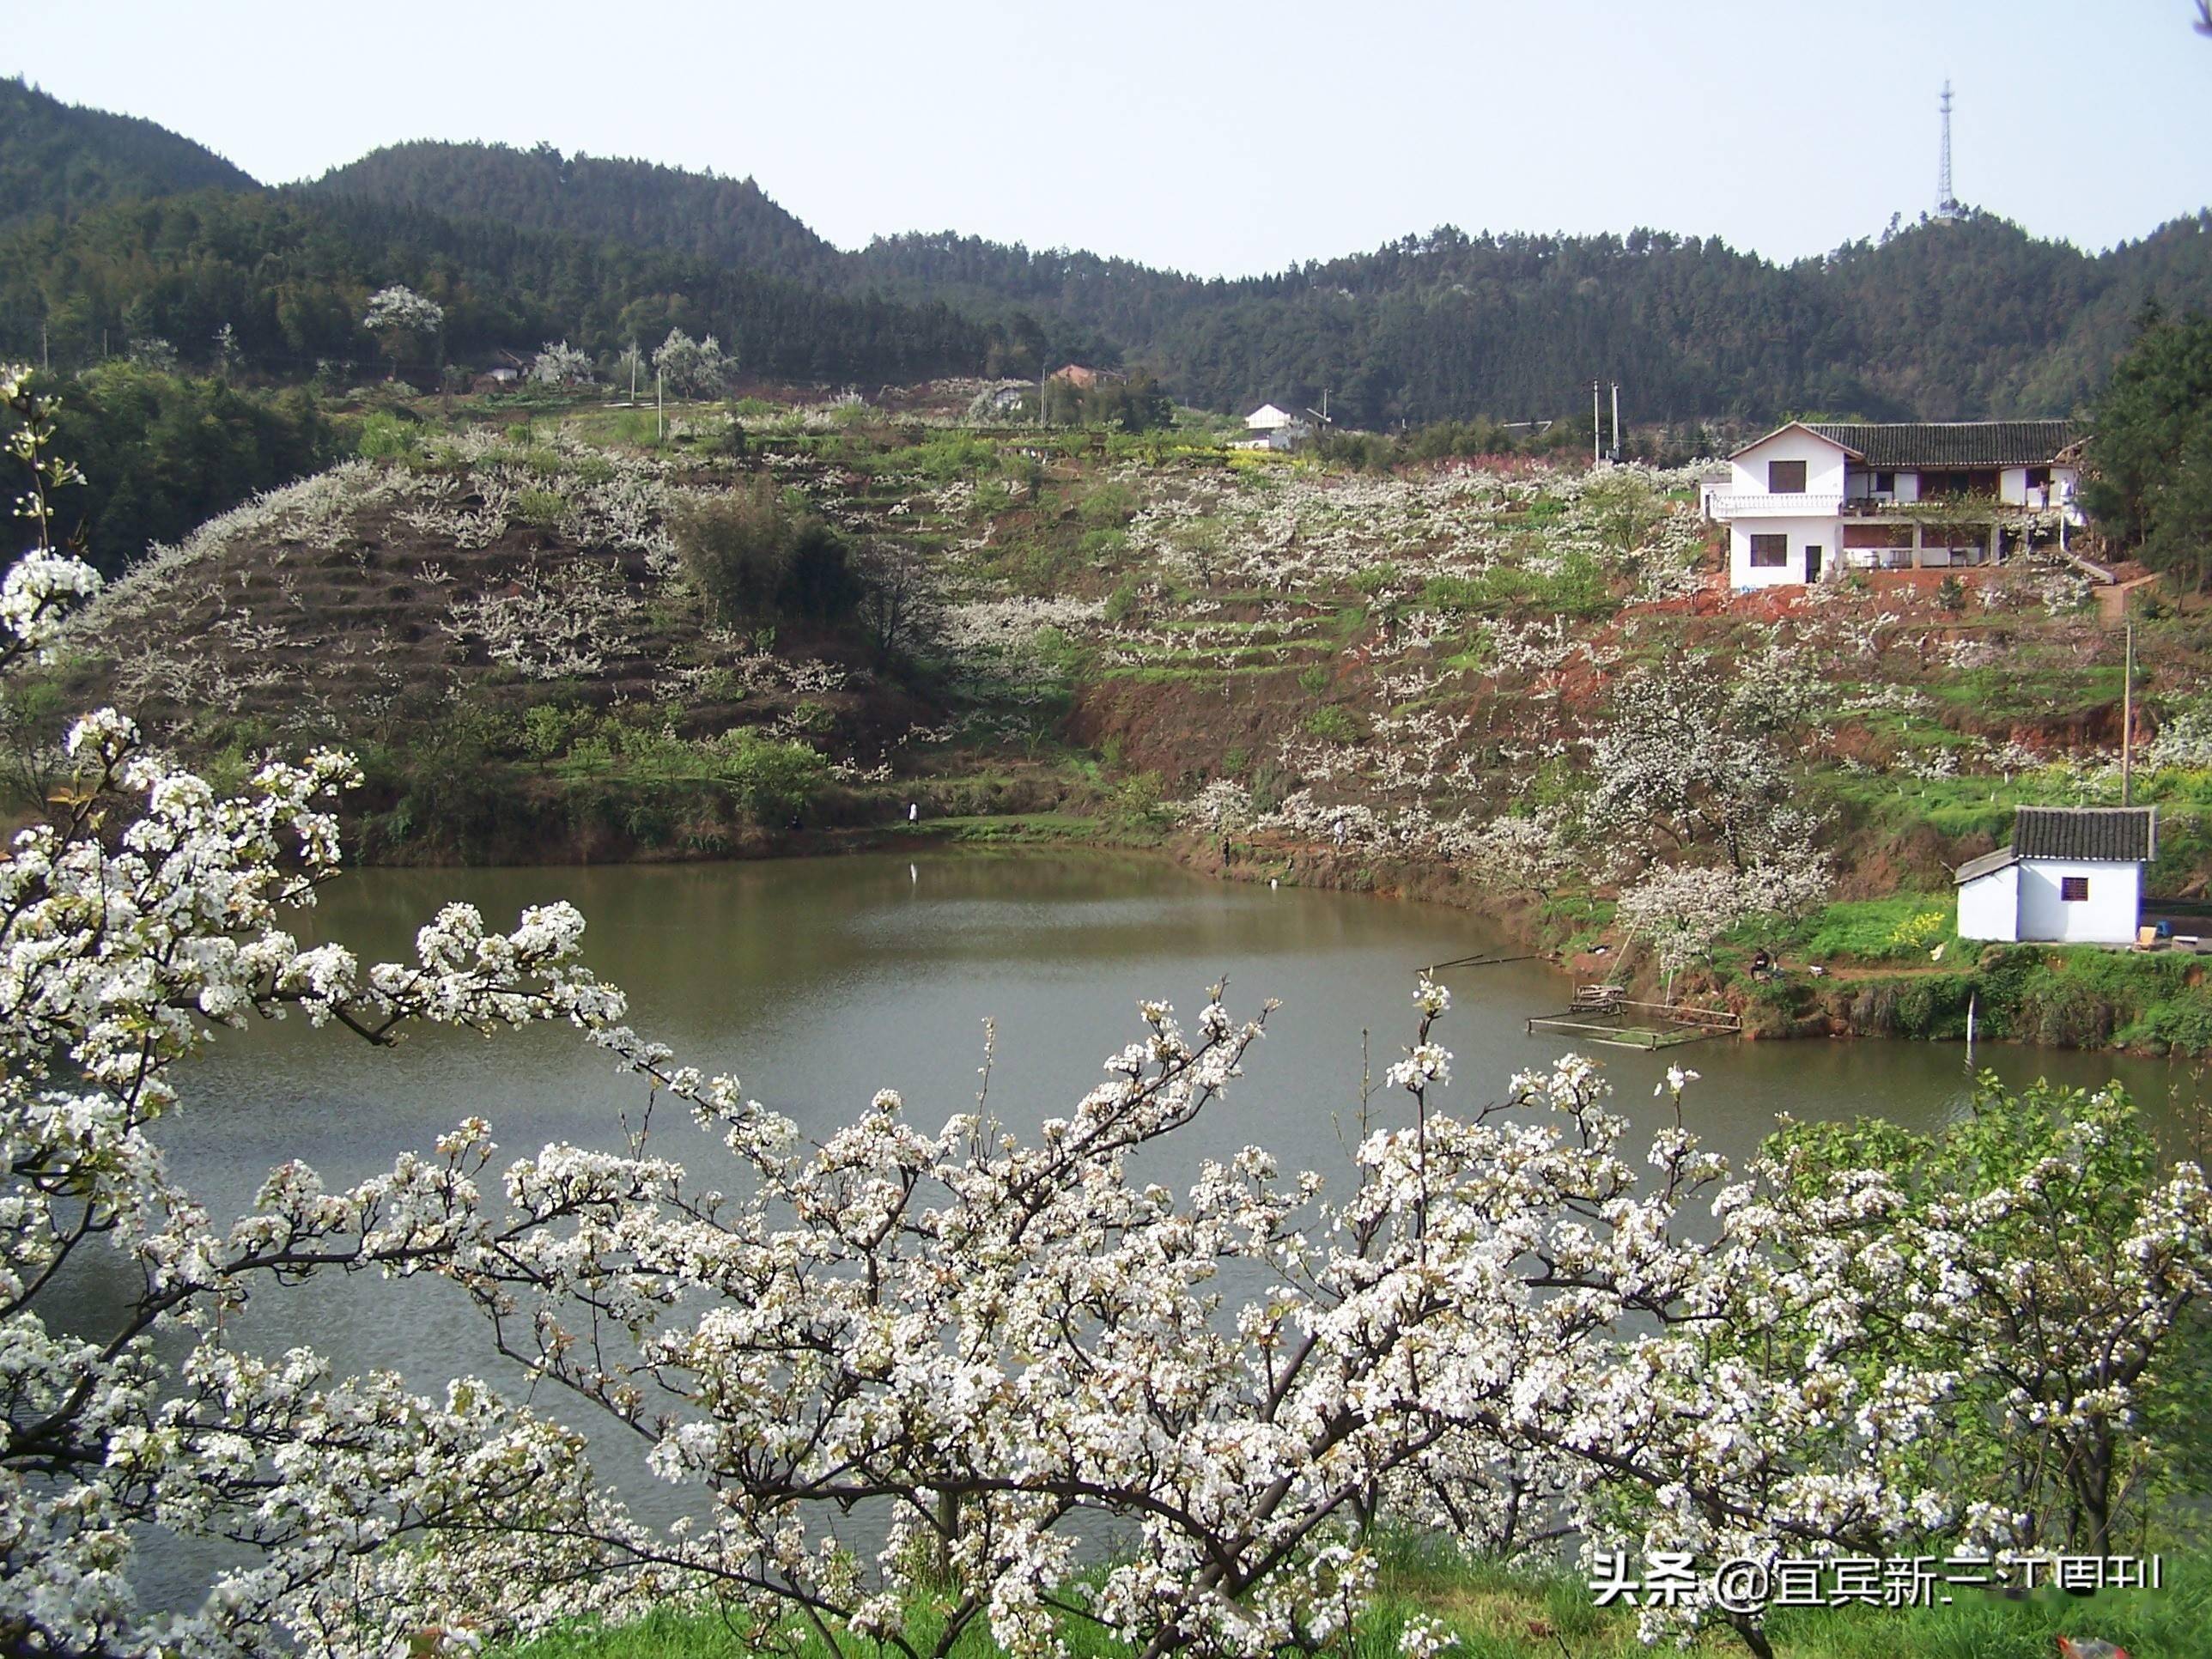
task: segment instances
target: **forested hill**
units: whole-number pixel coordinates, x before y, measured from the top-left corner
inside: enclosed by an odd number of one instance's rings
[[[769,198],[753,180],[696,173],[641,161],[565,155],[548,144],[526,151],[502,145],[422,141],[382,148],[302,187],[313,195],[350,197],[449,215],[488,216],[526,229],[564,232],[822,283],[841,276],[843,254]]]
[[[854,253],[827,244],[751,184],[650,165],[480,144],[393,146],[325,177],[313,191],[489,216],[524,228],[588,234],[775,271],[845,291],[947,304],[993,325],[1004,343],[988,367],[1027,374],[1054,356],[1144,363],[1187,402],[1232,410],[1269,398],[1317,401],[1324,387],[1347,422],[1377,426],[1485,413],[1508,419],[1566,412],[1593,374],[1623,381],[1639,417],[1764,419],[1806,410],[1881,418],[2067,414],[2101,380],[2147,299],[2173,308],[2212,305],[2212,246],[2202,218],[2177,222],[2142,241],[2095,257],[1987,215],[1905,228],[1817,259],[1779,265],[1720,242],[1641,230],[1625,236],[1468,235],[1448,228],[1360,253],[1247,280],[1206,280],[1079,251],[1027,249],[950,232],[887,236]]]
[[[1449,228],[1364,253],[1240,282],[1204,282],[1080,253],[1037,252],[948,235],[884,238],[856,257],[868,277],[902,294],[936,294],[969,306],[994,298],[1093,326],[1158,371],[1188,401],[1227,409],[1287,396],[1313,402],[1326,386],[1346,420],[1375,425],[1484,413],[1506,418],[1565,413],[1594,374],[1622,380],[1640,417],[1768,417],[1814,410],[1887,419],[2069,413],[2104,378],[2147,300],[2175,310],[2212,306],[2212,217],[2178,220],[2142,241],[2094,257],[1989,215],[1916,225],[1817,259],[1780,266],[1721,243],[1645,231],[1619,236],[1467,235]]]
[[[526,231],[485,218],[458,218],[343,198],[325,200],[291,191],[201,192],[103,207],[64,225],[46,219],[0,237],[0,354],[29,356],[40,348],[42,325],[57,365],[94,362],[106,337],[117,344],[158,337],[191,361],[204,361],[218,331],[228,325],[246,369],[289,378],[310,373],[324,359],[362,369],[376,362],[376,342],[361,327],[369,294],[389,283],[407,283],[444,307],[447,361],[469,365],[562,337],[605,354],[634,339],[652,345],[678,327],[696,337],[713,332],[756,375],[813,383],[882,382],[974,371],[991,352],[991,330],[941,304],[900,304],[643,247],[578,236]],[[404,365],[414,377],[435,381],[435,362]]]
[[[1621,381],[1633,419],[1766,421],[1796,412],[1879,419],[2070,414],[2106,376],[2144,305],[2212,310],[2212,215],[2176,221],[2139,241],[2094,256],[1987,215],[1906,227],[1816,258],[1781,265],[1721,243],[1640,229],[1626,236],[1468,235],[1450,228],[1259,278],[1201,279],[1083,252],[1030,250],[951,233],[888,236],[856,252],[837,249],[748,180],[623,161],[475,143],[415,143],[380,149],[311,184],[269,193],[205,150],[145,123],[73,110],[13,82],[0,134],[0,179],[33,181],[10,191],[15,234],[0,234],[0,351],[28,352],[44,327],[61,363],[133,338],[160,335],[194,362],[228,322],[254,366],[278,374],[374,356],[359,323],[368,293],[389,282],[420,288],[447,308],[447,353],[464,364],[561,337],[603,359],[635,340],[650,347],[673,328],[717,334],[751,374],[790,380],[863,384],[958,372],[1030,375],[1067,360],[1148,367],[1184,401],[1224,410],[1323,394],[1344,422],[1376,428],[1485,414],[1505,420],[1575,413],[1593,376]]]
[[[203,146],[146,119],[67,105],[16,78],[0,79],[0,229],[43,216],[67,219],[110,202],[207,188],[247,190],[257,187],[250,175]]]

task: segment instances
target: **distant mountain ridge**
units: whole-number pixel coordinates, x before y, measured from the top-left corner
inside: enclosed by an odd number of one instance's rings
[[[659,166],[480,145],[406,144],[375,152],[308,187],[372,199],[484,213],[528,228],[605,235],[912,302],[943,302],[999,328],[1006,343],[992,367],[1032,373],[1042,357],[1069,355],[1145,364],[1188,402],[1230,410],[1274,397],[1316,403],[1324,389],[1346,421],[1378,426],[1486,413],[1507,418],[1562,413],[1593,375],[1623,380],[1638,418],[1765,417],[1803,410],[1893,419],[2067,414],[2099,385],[2143,304],[2212,306],[2212,245],[2203,215],[2096,257],[1987,215],[1916,225],[1785,266],[1708,240],[1639,229],[1626,236],[1469,235],[1449,227],[1372,250],[1249,279],[1205,279],[1081,251],[1029,249],[951,232],[887,235],[852,253],[832,246],[752,185]]]
[[[493,217],[523,228],[588,236],[794,278],[828,281],[838,276],[845,255],[769,198],[753,180],[696,173],[643,161],[564,155],[547,143],[527,151],[504,145],[423,140],[381,148],[301,187],[309,195],[350,197],[442,214]]]
[[[17,78],[0,79],[0,231],[47,216],[65,221],[113,202],[205,189],[249,190],[259,188],[252,176],[205,147],[146,119],[68,105]]]
[[[1985,214],[1899,228],[1820,258],[1780,265],[1720,242],[1640,229],[1624,235],[1468,234],[1449,228],[1261,277],[1206,280],[1082,251],[1027,249],[951,232],[882,236],[860,251],[839,250],[747,179],[507,145],[424,141],[390,146],[270,198],[290,209],[217,238],[211,225],[238,210],[202,209],[190,232],[218,242],[228,276],[191,283],[163,266],[163,233],[128,218],[73,228],[124,200],[255,187],[220,158],[157,127],[59,106],[0,128],[0,178],[79,143],[89,175],[47,214],[72,226],[34,247],[0,247],[0,343],[20,351],[23,316],[104,306],[119,327],[198,341],[224,305],[263,307],[260,337],[283,337],[294,357],[337,350],[337,315],[374,282],[447,283],[467,319],[457,339],[524,349],[546,331],[601,354],[678,326],[744,338],[749,367],[777,375],[883,380],[930,370],[1030,375],[1067,359],[1149,367],[1183,400],[1218,410],[1322,398],[1346,423],[1378,427],[1486,414],[1506,419],[1576,413],[1593,377],[1620,380],[1632,419],[1763,421],[1799,413],[1884,419],[2065,416],[2100,385],[2144,307],[2212,308],[2212,214],[2177,220],[2140,240],[2095,256]],[[278,234],[290,262],[319,246],[307,222],[330,225],[353,251],[318,268],[322,299],[270,287],[248,254],[253,235]],[[97,295],[66,292],[92,242],[109,267]]]

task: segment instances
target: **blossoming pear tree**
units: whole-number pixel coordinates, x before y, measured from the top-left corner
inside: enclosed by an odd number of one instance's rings
[[[394,377],[409,353],[427,349],[444,325],[445,311],[437,302],[404,285],[393,284],[372,295],[362,325],[377,337],[380,350],[392,360]]]
[[[564,340],[546,343],[532,362],[532,378],[540,383],[558,386],[571,386],[588,384],[592,378],[591,360],[585,354]]]
[[[708,398],[722,395],[737,368],[735,354],[726,354],[717,337],[711,333],[696,342],[681,329],[674,328],[651,356],[654,367],[664,378],[667,392],[678,397]]]
[[[323,1612],[335,1571],[426,1527],[463,1524],[519,1540],[556,1511],[571,1526],[605,1506],[586,1484],[574,1433],[528,1419],[465,1378],[438,1401],[409,1395],[388,1375],[333,1382],[311,1352],[252,1356],[225,1341],[222,1321],[253,1295],[330,1270],[411,1272],[447,1261],[483,1224],[476,1182],[490,1152],[482,1124],[467,1125],[359,1186],[335,1192],[297,1164],[273,1171],[248,1215],[221,1224],[167,1171],[158,1137],[179,1101],[173,1071],[222,1026],[290,1014],[386,1042],[409,1020],[492,1029],[565,1018],[634,1060],[618,998],[574,965],[582,920],[564,905],[535,910],[502,935],[466,907],[448,907],[420,933],[414,962],[365,965],[340,946],[301,947],[283,924],[337,869],[338,836],[324,802],[355,776],[351,762],[331,750],[264,767],[230,799],[143,750],[130,720],[106,710],[79,720],[67,742],[75,772],[58,822],[22,831],[0,858],[0,1643],[41,1655],[276,1651],[285,1622],[314,1648],[374,1646],[429,1623],[396,1594],[381,1614],[348,1608],[343,1637]],[[50,492],[72,475],[50,455],[51,412],[12,370],[0,391],[18,423],[9,444],[33,480],[21,507],[37,540],[0,583],[0,665],[49,651],[65,608],[98,586],[91,568],[52,545]],[[216,1574],[198,1607],[145,1607],[135,1589],[138,1540],[148,1529],[222,1539],[251,1547],[249,1563]],[[91,1332],[52,1323],[57,1287],[94,1250],[120,1254],[133,1288],[109,1328]]]
[[[125,718],[105,710],[78,722],[59,820],[20,834],[0,865],[0,1646],[43,1656],[361,1654],[466,1644],[672,1602],[718,1607],[757,1650],[942,1658],[978,1631],[1020,1659],[1064,1654],[1070,1626],[1095,1626],[1145,1659],[1345,1652],[1375,1578],[1378,1522],[1433,1523],[1480,1553],[1689,1551],[1700,1559],[2040,1541],[2003,1480],[1958,1480],[2027,1425],[2050,1446],[2096,1449],[2158,1402],[2159,1369],[2212,1265],[2212,1201],[2197,1170],[2100,1160],[2117,1190],[2092,1206],[2062,1193],[2063,1148],[2015,1170],[1972,1160],[1923,1173],[1790,1139],[1736,1172],[1684,1127],[1685,1071],[1657,1085],[1673,1115],[1638,1157],[1596,1066],[1571,1056],[1464,1113],[1446,1112],[1445,990],[1418,985],[1414,1041],[1387,1074],[1395,1109],[1364,1118],[1344,1191],[1247,1147],[1170,1186],[1163,1152],[1236,1084],[1267,1016],[1237,1021],[1217,986],[1188,1027],[1158,1002],[1090,1093],[1024,1139],[977,1103],[927,1127],[890,1091],[822,1143],[630,1031],[621,996],[579,965],[582,918],[555,904],[503,933],[456,904],[420,930],[413,960],[365,964],[339,945],[301,945],[288,925],[337,868],[331,798],[354,774],[335,751],[264,765],[234,798],[149,753]],[[558,1144],[503,1163],[477,1119],[343,1189],[295,1162],[272,1170],[246,1214],[221,1222],[167,1168],[161,1142],[184,1108],[179,1071],[227,1025],[295,1017],[379,1044],[418,1020],[487,1031],[566,1021],[736,1155],[738,1191],[703,1186],[641,1128],[612,1152]],[[234,1337],[242,1304],[337,1273],[438,1277],[481,1310],[518,1382],[605,1424],[690,1509],[648,1528],[596,1482],[575,1428],[513,1406],[473,1376],[426,1398],[386,1375],[337,1379],[313,1352],[254,1353]],[[11,376],[38,544],[0,584],[0,659],[37,654],[92,574],[50,544],[46,412]],[[224,1541],[234,1553],[191,1606],[142,1601],[142,1540],[163,1532]],[[64,1325],[56,1288],[94,1252],[125,1261],[131,1289],[107,1328]],[[1756,1613],[1692,1601],[1640,1610],[1653,1638],[1719,1618],[1765,1653]],[[2048,1272],[2049,1222],[2083,1213],[2108,1245]],[[1426,1659],[1443,1638],[1417,1622],[1404,1647]]]

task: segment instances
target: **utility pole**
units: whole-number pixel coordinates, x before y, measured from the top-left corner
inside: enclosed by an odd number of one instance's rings
[[[1611,385],[1612,397],[1612,447],[1613,458],[1617,464],[1621,459],[1622,453],[1620,408],[1620,388],[1618,381]]]
[[[634,338],[630,343],[629,354],[630,383],[630,394],[629,404],[634,409],[637,401],[637,376],[639,360],[637,343]]]
[[[1594,378],[1591,383],[1593,400],[1593,465],[1596,465],[1601,459],[1601,446],[1602,433],[1601,406],[1601,382]]]
[[[51,360],[47,323],[42,319],[41,325],[41,366],[44,372],[51,374]]]
[[[2125,624],[2125,663],[2124,672],[2123,734],[2122,765],[2123,806],[2132,805],[2132,684],[2134,658],[2133,650],[2133,629],[2131,621]]]
[[[662,441],[664,431],[664,417],[665,398],[663,388],[664,374],[661,368],[657,365],[655,379],[656,399],[656,445]]]

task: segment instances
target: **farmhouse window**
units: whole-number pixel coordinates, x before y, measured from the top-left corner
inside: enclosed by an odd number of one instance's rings
[[[2088,878],[2082,876],[2062,877],[2061,886],[2061,897],[2063,902],[2086,902],[2088,898]]]
[[[2047,489],[2051,483],[2051,470],[2048,465],[2027,468],[2024,484],[2029,489]]]
[[[1769,493],[1803,493],[1807,487],[1807,463],[1802,460],[1786,461],[1778,460],[1768,463]]]
[[[1874,474],[1873,489],[1877,494],[1893,494],[1895,489],[1895,474],[1891,471],[1878,471]]]
[[[1750,536],[1750,566],[1756,568],[1782,568],[1787,565],[1789,544],[1786,533],[1756,533]]]

